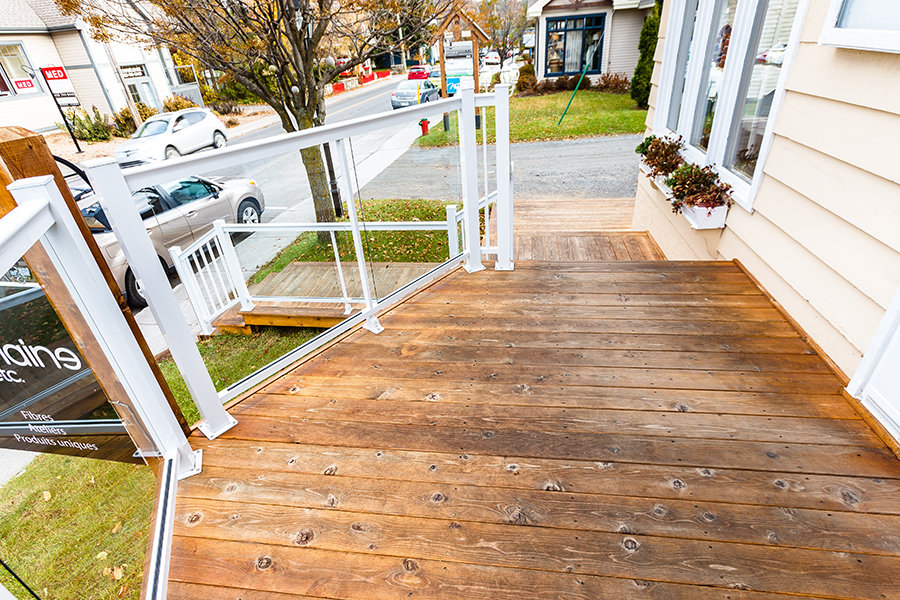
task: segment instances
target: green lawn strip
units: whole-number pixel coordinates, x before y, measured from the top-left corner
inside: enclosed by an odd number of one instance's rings
[[[445,231],[389,231],[365,232],[365,223],[361,223],[363,245],[366,259],[371,262],[442,262],[448,259],[449,246]],[[360,221],[446,221],[445,205],[455,203],[436,200],[412,200],[379,199],[362,201],[358,209]],[[299,236],[249,278],[248,285],[260,282],[269,274],[279,272],[292,262],[334,262],[334,252],[330,241],[321,244],[316,233],[308,232]],[[337,232],[336,236],[341,260],[350,262],[356,260],[350,232]]]
[[[309,328],[273,328],[262,328],[250,335],[224,333],[198,341],[197,345],[199,350],[217,390],[223,389],[280,357],[318,335],[322,330]],[[178,404],[188,423],[196,423],[201,417],[173,360],[168,357],[159,361],[160,368],[173,393]]]
[[[155,491],[155,478],[148,467],[100,460],[43,454],[34,459],[20,476],[13,479],[0,489],[0,555],[43,600],[71,599],[96,600],[121,597],[135,600],[139,598],[146,547],[151,532],[150,521]],[[7,575],[1,581],[20,600],[31,600],[31,596]],[[121,568],[121,580],[114,579]]]
[[[591,136],[639,133],[645,129],[646,110],[638,109],[629,95],[604,93],[582,90],[577,93],[562,124],[557,124],[573,92],[559,92],[554,94],[510,99],[510,142],[519,142],[559,140]],[[457,144],[457,122],[456,113],[450,113],[450,132],[445,131],[439,121],[434,123],[428,135],[419,137],[416,143],[421,147],[437,147]],[[495,143],[493,108],[489,107],[485,118],[489,143]],[[477,131],[477,140],[481,142],[481,132]]]

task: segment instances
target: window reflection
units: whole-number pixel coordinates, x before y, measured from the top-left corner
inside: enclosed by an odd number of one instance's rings
[[[747,180],[752,179],[757,162],[763,136],[771,110],[777,84],[779,78],[799,0],[770,0],[767,10],[755,33],[755,52],[748,62],[742,78],[741,94],[730,136],[731,146],[728,152],[726,165]]]
[[[731,40],[737,0],[727,0],[720,4],[718,17],[715,29],[716,33],[708,53],[708,68],[706,72],[705,85],[701,85],[701,96],[698,108],[698,121],[695,125],[691,143],[704,150],[708,149],[709,140],[725,66]]]
[[[667,127],[674,131],[678,129],[679,114],[681,110],[684,86],[687,75],[687,69],[690,57],[690,49],[692,42],[695,28],[697,13],[697,0],[688,0],[685,10],[685,19],[678,50],[672,96],[667,117]]]

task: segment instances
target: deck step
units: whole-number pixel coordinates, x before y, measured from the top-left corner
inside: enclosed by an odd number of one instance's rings
[[[336,303],[332,304],[277,302],[259,302],[250,311],[239,311],[246,325],[256,326],[307,327],[317,327],[328,328],[336,325],[347,318],[344,305]]]

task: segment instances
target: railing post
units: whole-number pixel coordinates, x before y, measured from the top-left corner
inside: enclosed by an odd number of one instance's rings
[[[254,306],[250,298],[250,294],[240,266],[240,262],[231,240],[231,236],[224,230],[225,221],[220,219],[213,222],[213,227],[216,235],[217,243],[226,267],[228,276],[240,302],[242,310],[247,311],[252,310]]]
[[[210,311],[203,305],[204,299],[197,284],[193,270],[190,264],[182,254],[182,249],[178,246],[173,246],[168,248],[173,260],[174,266],[180,280],[187,290],[188,297],[191,301],[191,305],[198,319],[201,331],[205,335],[211,335],[215,329],[212,326]]]
[[[445,207],[448,238],[448,244],[449,250],[448,259],[457,256],[459,253],[459,241],[457,221],[457,209],[456,205],[449,205]]]
[[[330,231],[330,237],[333,248],[337,272],[343,300],[345,305],[345,314],[349,315],[352,311],[350,300],[343,271],[342,263],[340,259],[338,245],[336,239],[335,231]]]
[[[224,408],[182,313],[177,300],[143,223],[131,200],[132,194],[115,160],[110,158],[87,161],[85,167],[93,188],[101,199],[101,204],[135,277],[142,282],[142,291],[166,341],[173,358],[203,419],[198,428],[209,438],[214,439],[238,423]]]
[[[119,414],[139,450],[150,455],[157,451],[165,458],[179,459],[178,477],[182,478],[198,472],[201,466],[200,452],[192,450],[145,356],[120,310],[64,199],[50,175],[14,181],[8,189],[19,206],[25,206],[37,199],[48,201],[56,225],[44,233],[44,248],[57,269],[57,273],[93,337],[92,348],[103,354],[127,399],[117,395],[110,396],[110,402],[124,408],[129,415]]]
[[[514,270],[514,255],[512,176],[509,137],[509,84],[496,84],[495,89],[496,100],[495,115],[496,149],[496,169],[498,190],[496,203],[497,209],[497,244],[498,252],[495,270]]]
[[[360,233],[359,224],[354,195],[351,188],[351,174],[347,158],[346,142],[344,138],[339,138],[335,142],[340,170],[340,180],[339,185],[342,198],[346,201],[351,225],[352,235],[362,289],[367,312],[374,309],[375,303],[372,297]],[[384,329],[374,314],[370,314],[366,319],[365,328],[377,334]]]
[[[479,213],[478,180],[477,169],[477,140],[475,126],[475,107],[474,88],[468,86],[461,88],[461,107],[458,117],[458,125],[460,145],[460,158],[462,181],[462,193],[464,217],[464,234],[467,256],[464,268],[471,273],[485,269],[481,259],[481,243]]]

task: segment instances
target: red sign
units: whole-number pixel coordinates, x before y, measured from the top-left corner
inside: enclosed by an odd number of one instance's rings
[[[41,69],[45,77],[48,81],[57,80],[63,80],[67,79],[67,73],[63,67],[49,67]]]
[[[14,86],[16,89],[23,90],[34,89],[35,87],[34,82],[30,79],[18,79],[13,81]]]

